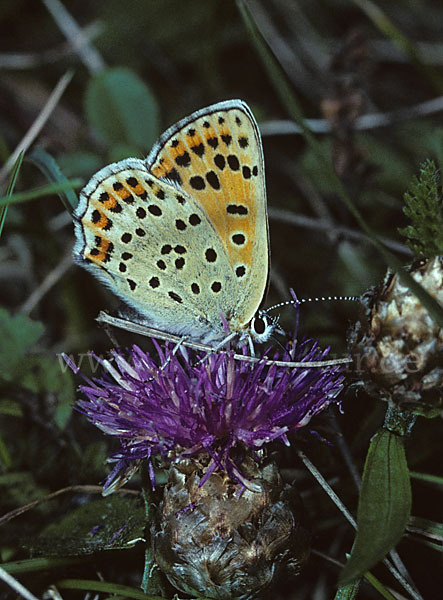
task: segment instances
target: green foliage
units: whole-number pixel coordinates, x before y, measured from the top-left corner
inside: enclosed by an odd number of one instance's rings
[[[0,476],[0,493],[6,505],[14,507],[30,503],[48,494],[48,488],[37,483],[32,473],[24,471],[17,472],[11,471]],[[34,509],[38,513],[42,513],[46,511],[48,507],[44,505],[40,505]]]
[[[44,529],[38,537],[27,541],[26,545],[33,554],[64,557],[69,556],[79,556],[106,550],[128,549],[143,538],[144,528],[144,510],[141,498],[114,496],[91,501],[69,512],[60,522],[51,524]]]
[[[42,171],[48,180],[56,186],[61,186],[57,192],[66,209],[70,212],[77,206],[77,197],[73,190],[69,186],[69,181],[66,176],[62,171],[54,158],[44,150],[41,148],[37,148],[30,154],[29,159],[32,162]]]
[[[134,600],[163,600],[166,596],[148,595],[136,588],[117,584],[94,580],[74,579],[62,579],[57,582],[57,587],[62,590],[73,590],[85,592],[93,592],[102,593],[107,597],[112,597],[113,600],[122,600],[126,598]],[[178,596],[174,595],[173,600],[178,600]],[[204,597],[200,600],[206,600]],[[83,592],[82,596],[86,596]]]
[[[411,517],[409,523],[410,527],[421,531],[427,536],[428,540],[423,540],[422,543],[432,548],[441,554],[443,554],[443,547],[439,540],[443,539],[443,523],[430,520],[418,517]]]
[[[58,398],[54,411],[54,418],[57,425],[60,429],[64,429],[71,414],[72,405],[74,398],[74,386],[71,372],[62,372],[57,356],[46,356],[31,353],[32,348],[43,334],[44,328],[43,323],[31,319],[25,315],[12,316],[4,309],[0,308],[0,380],[11,383],[35,394],[53,394]]]
[[[101,167],[103,162],[101,157],[95,153],[86,151],[80,151],[76,152],[72,152],[59,154],[57,158],[60,169],[67,177],[76,177],[86,175],[98,171]]]
[[[66,427],[72,412],[72,405],[74,401],[74,385],[72,375],[69,371],[62,372],[58,359],[53,356],[28,356],[26,360],[26,367],[23,372],[20,384],[25,388],[36,394],[54,394],[57,400],[54,410],[53,419],[57,426],[62,430]]]
[[[72,192],[75,202],[77,202],[76,196],[72,191],[72,189],[81,185],[81,181],[75,180],[70,181],[66,179],[61,183],[50,184],[24,192],[18,192],[8,196],[0,197],[0,208],[10,204],[28,202],[40,198],[46,197],[53,194],[58,194],[64,197],[65,192]],[[68,210],[70,210],[70,206],[68,206]]]
[[[128,69],[122,68],[114,68],[106,71],[90,81],[86,95],[86,113],[91,127],[111,146],[125,144],[131,145],[144,154],[152,146],[159,133],[159,121],[158,106],[155,98],[148,86],[136,75]]]
[[[418,256],[430,258],[443,254],[443,197],[441,189],[439,172],[433,160],[428,160],[421,165],[419,177],[414,176],[408,191],[404,195],[405,204],[403,211],[412,224],[398,231],[407,238],[407,244]]]
[[[404,450],[404,439],[388,430],[381,430],[372,439],[365,464],[358,506],[357,533],[350,557],[343,570],[340,577],[341,584],[348,584],[360,577],[382,559],[397,544],[404,532],[411,511],[411,493],[409,473]]]
[[[26,366],[25,361],[26,356],[31,347],[35,344],[44,332],[44,326],[41,322],[35,321],[24,315],[11,316],[6,310],[0,307],[0,378],[7,381],[19,380]]]

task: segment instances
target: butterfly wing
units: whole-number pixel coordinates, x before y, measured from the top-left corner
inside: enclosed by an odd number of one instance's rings
[[[143,161],[128,159],[108,166],[98,172],[81,192],[79,205],[74,214],[77,240],[74,250],[75,259],[106,284],[119,296],[142,315],[148,325],[174,334],[186,335],[205,343],[222,340],[226,336],[220,316],[235,294],[228,257],[219,236],[209,221],[203,208],[182,190],[170,183],[158,179],[148,172]]]
[[[232,282],[232,296],[222,308],[232,330],[240,330],[251,320],[262,302],[267,286],[269,263],[269,248],[264,163],[261,139],[257,124],[248,106],[242,100],[230,100],[213,105],[198,111],[174,125],[163,134],[146,159],[146,166],[156,177],[175,182],[185,192],[201,205],[224,247],[229,261],[229,277]]]

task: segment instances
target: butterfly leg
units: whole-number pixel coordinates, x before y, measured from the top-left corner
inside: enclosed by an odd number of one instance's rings
[[[187,336],[182,336],[178,342],[175,345],[171,353],[166,360],[160,367],[160,371],[163,371],[173,358],[186,340],[187,340]]]
[[[221,349],[229,342],[239,334],[236,332],[232,332],[218,344],[204,355],[203,358],[200,359],[197,364],[199,364],[205,361],[206,361],[210,354],[215,353]]]
[[[118,348],[120,345],[116,337],[113,332],[111,325],[108,323],[104,322],[103,321],[102,326],[106,334],[111,342],[115,348]]]
[[[171,361],[183,344],[187,340],[187,336],[184,336],[180,338],[180,339],[175,345],[171,353],[166,360],[160,367],[159,371],[163,371]],[[148,382],[152,381],[156,378],[153,377],[145,381]]]
[[[255,350],[252,337],[251,335],[248,335],[248,338],[247,338],[250,351],[250,355],[255,358],[256,354],[255,355]]]

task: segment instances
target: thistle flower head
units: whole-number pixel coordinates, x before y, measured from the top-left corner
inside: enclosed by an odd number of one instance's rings
[[[368,393],[428,416],[437,416],[441,409],[441,392],[443,380],[443,369],[440,364],[443,350],[443,329],[432,317],[416,296],[402,282],[398,275],[388,271],[384,281],[380,287],[365,294],[363,306],[365,310],[360,320],[356,322],[349,335],[350,349],[356,364],[361,370],[363,382]],[[432,295],[438,303],[443,304],[443,257],[438,256],[431,259],[417,261],[408,268],[410,275]]]
[[[135,345],[126,356],[120,351],[113,351],[111,360],[96,358],[103,367],[103,377],[90,380],[79,388],[87,399],[78,401],[78,408],[102,431],[119,438],[122,447],[109,459],[117,463],[105,484],[105,491],[122,472],[130,470],[135,461],[147,459],[149,463],[152,456],[160,454],[173,462],[181,459],[206,455],[210,460],[202,485],[216,469],[225,472],[233,480],[248,485],[242,474],[240,466],[246,452],[256,452],[275,439],[289,445],[288,434],[307,424],[313,416],[335,400],[342,388],[343,377],[342,368],[338,366],[319,368],[285,368],[260,362],[254,364],[235,360],[229,353],[213,354],[200,362],[201,356],[191,362],[185,351],[174,353],[173,345],[167,345],[163,351],[156,343],[158,361]],[[316,342],[306,341],[298,345],[288,344],[286,351],[289,360],[306,362],[323,360],[329,350],[320,351]],[[151,480],[153,484],[153,469],[150,465]]]

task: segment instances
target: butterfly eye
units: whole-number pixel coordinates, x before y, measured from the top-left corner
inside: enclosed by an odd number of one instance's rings
[[[262,313],[258,313],[251,321],[250,329],[250,333],[255,342],[261,343],[266,342],[271,336],[275,329],[276,325],[275,319],[270,319],[266,314]]]
[[[258,335],[263,335],[266,329],[267,323],[264,317],[260,316],[254,318],[252,325],[253,331]]]

